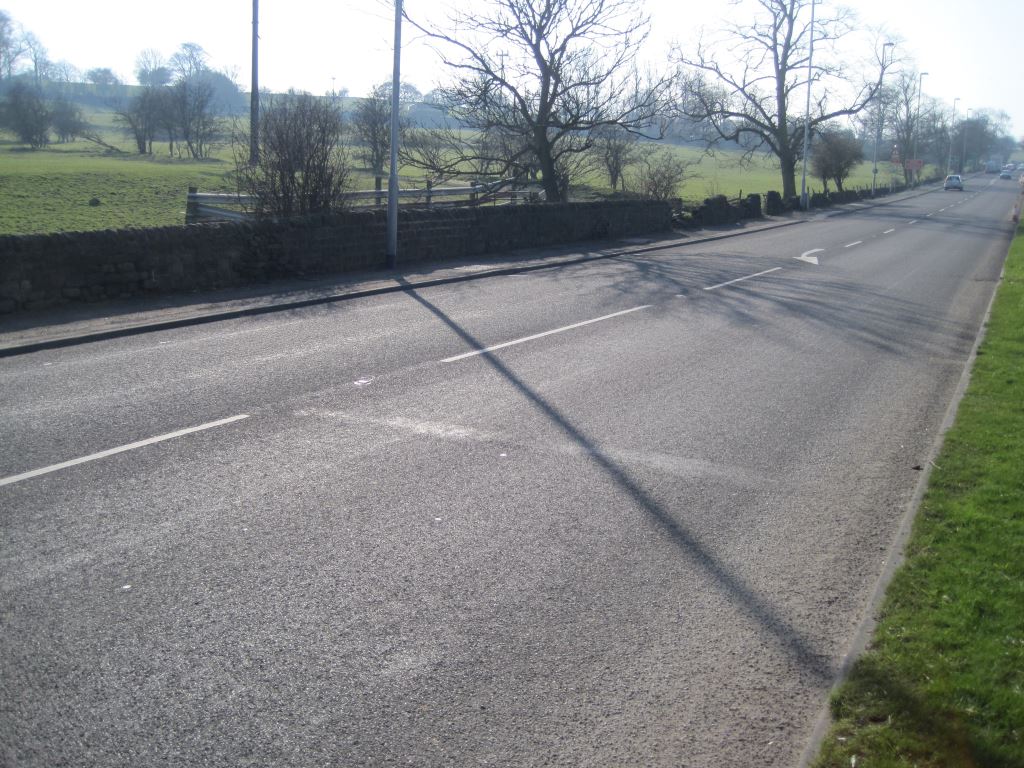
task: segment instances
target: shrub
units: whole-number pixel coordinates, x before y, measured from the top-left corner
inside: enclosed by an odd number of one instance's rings
[[[348,160],[342,146],[342,117],[339,109],[330,102],[305,93],[290,93],[268,99],[258,122],[258,157],[251,163],[249,134],[243,131],[236,132],[234,143],[235,165],[239,191],[254,197],[253,211],[259,215],[289,216],[328,212],[342,207],[344,190],[349,176]]]

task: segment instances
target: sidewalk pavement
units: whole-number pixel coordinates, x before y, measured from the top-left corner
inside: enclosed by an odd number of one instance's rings
[[[292,279],[223,290],[161,296],[157,295],[91,304],[67,304],[45,309],[0,316],[0,358],[37,351],[149,332],[298,308],[497,275],[510,274],[615,257],[647,253],[794,225],[823,217],[879,205],[905,197],[906,193],[817,212],[765,218],[728,226],[566,246],[521,250],[466,259],[415,263],[388,270],[357,272],[304,279]]]

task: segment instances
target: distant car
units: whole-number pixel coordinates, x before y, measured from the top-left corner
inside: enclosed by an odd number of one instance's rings
[[[944,181],[944,190],[954,190],[963,191],[963,184],[961,176],[958,174],[951,174],[946,177]]]
[[[1012,174],[1010,170],[1003,169],[1000,173],[999,178],[1008,180],[1012,179]]]

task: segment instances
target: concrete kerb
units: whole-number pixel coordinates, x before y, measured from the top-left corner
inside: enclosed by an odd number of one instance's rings
[[[310,307],[354,299],[431,287],[492,277],[518,274],[695,245],[805,223],[807,217],[758,225],[737,230],[700,236],[693,239],[677,239],[619,247],[589,253],[545,257],[525,263],[504,263],[472,271],[436,277],[410,280],[406,277],[390,276],[351,282],[348,287],[326,295],[298,299],[255,297],[248,299],[251,305],[230,309],[206,309],[197,304],[195,311],[167,319],[170,310],[152,309],[153,317],[100,329],[95,328],[101,323],[110,323],[110,317],[80,322],[73,328],[57,325],[36,327],[20,334],[0,332],[0,358],[118,338]],[[455,267],[446,271],[455,273],[459,268]]]

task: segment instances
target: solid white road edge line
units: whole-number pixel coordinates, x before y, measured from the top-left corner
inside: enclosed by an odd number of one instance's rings
[[[702,290],[708,291],[750,279],[770,273],[781,269],[781,266],[756,273],[715,285],[706,287]]]
[[[483,354],[493,351],[577,328],[617,317],[648,308],[653,305],[644,305],[562,327],[503,343],[485,348],[464,353],[443,359],[440,362],[448,363]]]
[[[132,450],[197,432],[214,428],[249,418],[249,414],[243,414],[150,438],[46,467],[0,479],[0,486],[7,485],[66,468],[96,460],[120,453]]]

